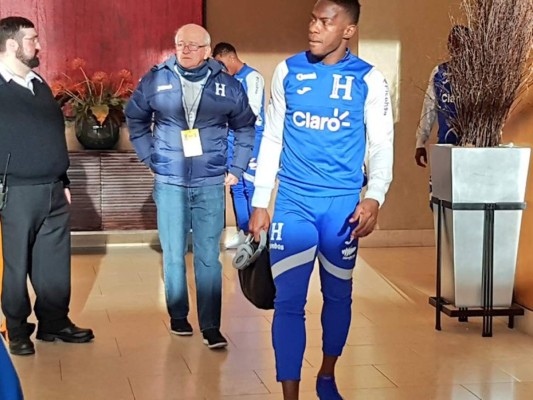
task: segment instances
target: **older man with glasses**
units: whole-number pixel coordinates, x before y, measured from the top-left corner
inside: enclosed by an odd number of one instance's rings
[[[239,82],[223,71],[219,63],[211,59],[210,36],[204,28],[193,23],[180,27],[175,36],[176,54],[163,63],[154,67],[143,77],[126,108],[126,115],[132,143],[140,159],[154,173],[155,181],[153,196],[156,203],[159,235],[163,251],[165,289],[171,332],[177,335],[190,336],[194,332],[188,320],[189,306],[186,273],[187,234],[192,228],[193,234],[194,265],[199,323],[205,345],[212,349],[227,347],[227,341],[220,332],[222,272],[219,257],[220,249],[219,244],[224,224],[224,185],[235,185],[246,169],[251,155],[255,133],[255,116],[248,103],[247,96]],[[228,128],[234,132],[234,156],[231,166],[226,167]]]

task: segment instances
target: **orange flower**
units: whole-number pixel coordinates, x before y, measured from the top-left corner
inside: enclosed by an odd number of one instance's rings
[[[55,97],[63,103],[65,100],[68,107],[63,108],[65,113],[74,113],[77,118],[85,118],[91,116],[95,117],[100,124],[103,124],[111,111],[114,113],[123,113],[123,108],[127,100],[131,95],[133,91],[132,75],[129,70],[124,69],[112,74],[102,71],[97,71],[92,74],[85,69],[86,61],[80,58],[76,58],[68,64],[72,71],[67,74],[63,73],[58,79],[52,82],[51,87]]]
[[[117,74],[117,76],[127,82],[132,80],[132,72],[126,69],[121,69]]]
[[[59,80],[52,82],[51,87],[52,92],[54,96],[55,97],[62,94],[66,88],[66,82],[63,80]]]
[[[109,82],[109,78],[108,74],[102,71],[98,71],[94,73],[91,79],[93,83],[105,83]]]
[[[71,62],[70,66],[72,70],[81,69],[79,68],[84,68],[86,64],[86,62],[84,59],[80,58],[76,58]]]

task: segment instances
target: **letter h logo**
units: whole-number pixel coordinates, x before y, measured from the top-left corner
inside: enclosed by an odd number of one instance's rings
[[[220,82],[215,82],[216,90],[216,95],[219,96],[226,97],[225,90],[226,85],[224,84],[218,83]]]
[[[340,90],[344,90],[344,94],[342,98],[344,100],[352,100],[351,93],[352,86],[354,78],[353,76],[349,76],[345,77],[345,83],[341,83],[342,75],[337,74],[333,74],[334,81],[333,86],[332,92],[330,96],[331,99],[340,99],[339,92]]]
[[[270,240],[273,241],[282,241],[282,230],[284,223],[272,223],[271,230],[271,236]]]

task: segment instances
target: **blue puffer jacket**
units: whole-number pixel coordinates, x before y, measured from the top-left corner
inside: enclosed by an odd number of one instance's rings
[[[239,178],[248,165],[254,143],[256,118],[248,103],[247,95],[238,81],[223,71],[218,63],[213,60],[208,60],[210,74],[205,84],[198,108],[194,129],[199,129],[203,152],[202,156],[184,157],[180,131],[189,129],[182,104],[182,87],[179,75],[175,69],[176,57],[172,56],[165,62],[156,66],[142,78],[126,107],[125,112],[132,144],[140,160],[154,172],[156,181],[183,186],[194,187],[223,183],[226,171],[228,127],[235,132],[235,148],[233,162],[228,171]]]

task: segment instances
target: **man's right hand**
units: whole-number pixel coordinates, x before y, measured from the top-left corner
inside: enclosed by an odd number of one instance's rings
[[[425,168],[427,165],[427,153],[425,147],[421,147],[416,149],[415,157],[416,163],[419,166]]]
[[[259,243],[260,240],[260,233],[263,229],[263,231],[268,232],[270,224],[270,217],[266,208],[254,208],[254,209],[250,218],[249,225],[249,232],[254,235],[254,240]]]

